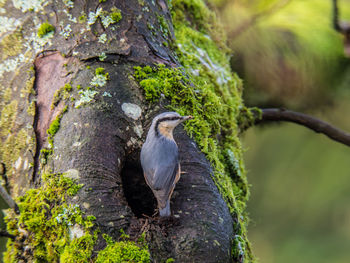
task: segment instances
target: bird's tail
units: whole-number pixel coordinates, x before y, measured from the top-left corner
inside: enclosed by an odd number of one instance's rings
[[[167,217],[171,215],[170,206],[170,200],[167,200],[166,205],[164,208],[160,208],[159,206],[159,213],[161,217]]]

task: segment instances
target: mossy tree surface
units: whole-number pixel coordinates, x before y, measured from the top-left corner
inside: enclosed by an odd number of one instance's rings
[[[250,262],[252,259],[245,232],[246,218],[244,210],[248,192],[237,125],[239,114],[243,106],[241,99],[241,81],[229,69],[228,54],[214,14],[201,0],[178,0],[84,1],[5,1],[0,19],[1,50],[4,60],[0,63],[1,133],[0,161],[5,165],[11,193],[18,201],[21,211],[20,215],[8,214],[9,231],[19,237],[24,233],[28,238],[24,242],[20,237],[9,243],[7,255],[12,261],[27,260],[74,262],[133,260],[137,262],[149,262],[151,257],[154,262]],[[178,143],[184,173],[176,188],[171,201],[175,222],[146,222],[142,214],[152,215],[153,211],[152,197],[143,179],[139,161],[139,152],[152,118],[166,108],[173,109],[182,114],[192,114],[195,118],[184,127],[175,131],[175,138]],[[61,173],[80,185],[75,195],[49,194],[61,184],[48,183],[43,174],[50,174],[52,178],[64,178]],[[29,248],[32,253],[21,255],[15,248]],[[130,235],[131,240],[121,240],[121,228]],[[72,227],[78,224],[85,234],[70,235],[80,231]],[[28,204],[33,196],[38,196],[40,201]],[[66,221],[54,231],[51,227]],[[144,242],[137,241],[143,231]],[[36,211],[26,218],[28,211]],[[14,49],[8,45],[11,39]]]

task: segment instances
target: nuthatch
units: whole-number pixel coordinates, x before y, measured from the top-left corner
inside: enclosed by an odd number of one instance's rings
[[[146,140],[141,149],[141,162],[146,182],[152,191],[157,200],[160,217],[171,216],[170,207],[170,199],[176,184],[180,178],[181,169],[180,166],[177,145],[173,137],[173,131],[176,126],[184,121],[192,118],[192,116],[181,116],[175,112],[166,112],[156,116],[153,120],[150,128],[148,132]]]

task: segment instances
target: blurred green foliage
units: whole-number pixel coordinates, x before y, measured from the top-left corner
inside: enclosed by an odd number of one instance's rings
[[[323,135],[318,135],[302,127],[291,124],[284,124],[266,128],[255,128],[248,131],[244,137],[245,146],[251,150],[246,151],[245,156],[249,182],[251,183],[251,196],[248,208],[252,222],[249,227],[248,232],[255,253],[262,263],[290,263],[294,262],[303,263],[342,263],[349,262],[350,256],[350,204],[350,148],[334,142]],[[350,107],[348,100],[322,118],[332,119],[337,125],[350,130],[350,120],[344,126],[344,110],[349,113]]]
[[[333,30],[331,22],[332,9],[330,0],[273,0],[233,0],[219,3],[219,9],[222,20],[229,34],[229,44],[233,51],[232,67],[239,72],[245,83],[245,100],[248,105],[268,105],[285,106],[300,109],[314,108],[332,102],[331,96],[337,89],[339,83],[343,77],[344,68],[349,67],[349,60],[344,57],[342,36]],[[350,0],[341,0],[339,4],[342,18],[350,20]]]

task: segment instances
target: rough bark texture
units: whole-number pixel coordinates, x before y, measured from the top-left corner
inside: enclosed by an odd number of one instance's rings
[[[86,214],[96,216],[96,227],[115,238],[119,237],[121,228],[132,235],[146,230],[146,236],[154,262],[163,262],[168,258],[173,258],[178,262],[232,262],[231,247],[234,234],[232,218],[226,205],[211,178],[212,170],[208,162],[192,140],[186,135],[181,127],[176,130],[175,139],[178,143],[184,173],[175,189],[172,200],[172,208],[175,218],[169,223],[144,218],[141,214],[152,215],[155,207],[153,197],[144,182],[139,161],[139,153],[152,117],[164,109],[149,105],[136,82],[130,77],[133,73],[133,66],[158,63],[174,66],[178,64],[170,48],[162,43],[169,40],[158,30],[151,30],[149,25],[159,27],[157,15],[166,18],[171,26],[169,11],[165,0],[151,1],[107,1],[102,4],[97,1],[75,1],[71,9],[62,2],[56,1],[42,4],[31,11],[16,7],[8,0],[4,7],[11,18],[18,18],[19,23],[12,21],[14,32],[19,32],[18,43],[19,49],[16,55],[25,54],[16,63],[13,70],[4,67],[6,61],[2,63],[1,90],[1,162],[5,164],[13,197],[23,194],[25,190],[40,184],[40,176],[44,171],[67,172],[84,185],[72,202],[82,207]],[[114,6],[121,10],[122,19],[106,27],[99,16],[87,31],[87,22],[72,22],[72,17],[79,17],[82,11],[88,16],[89,12],[95,12],[100,7],[110,11]],[[82,96],[76,88],[79,84],[85,88],[92,85],[96,67],[102,67],[110,76],[105,85],[97,87],[98,93],[93,96],[90,101],[77,108],[77,102]],[[32,28],[39,28],[46,20],[57,30],[52,38],[48,38],[46,44],[36,43],[37,35]],[[59,129],[53,138],[53,153],[43,163],[43,149],[49,149],[47,130],[57,116],[61,116]],[[75,88],[69,93],[76,101],[61,100],[53,106],[55,92],[68,83]],[[105,243],[100,236],[95,249],[102,249]],[[13,32],[3,30],[0,37],[10,36]],[[2,52],[6,54],[5,44],[2,40]],[[103,43],[102,34],[106,34],[108,40]],[[63,114],[66,105],[69,109]],[[34,100],[36,109],[32,109]]]

